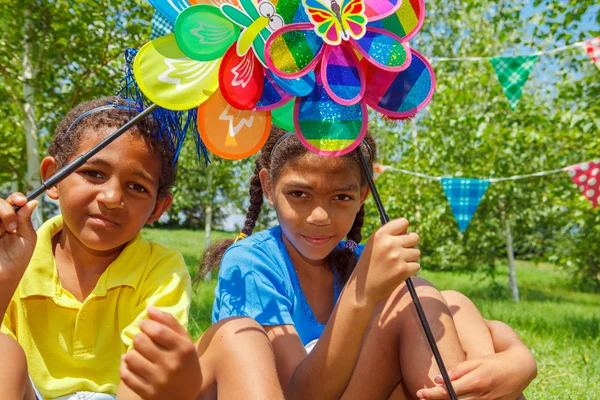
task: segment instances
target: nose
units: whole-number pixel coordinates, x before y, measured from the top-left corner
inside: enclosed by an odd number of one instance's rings
[[[324,206],[319,205],[314,208],[310,214],[307,221],[308,223],[320,226],[325,226],[331,224],[330,214]]]
[[[120,209],[124,208],[124,194],[119,181],[116,179],[111,179],[103,185],[96,199],[108,209]]]

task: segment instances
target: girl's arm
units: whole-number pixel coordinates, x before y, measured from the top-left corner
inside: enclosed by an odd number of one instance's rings
[[[286,398],[304,398],[337,399],[341,397],[350,379],[359,355],[361,344],[377,303],[387,297],[399,285],[418,271],[419,266],[415,261],[419,258],[420,252],[413,248],[419,241],[417,234],[404,235],[408,227],[408,223],[404,218],[387,223],[370,238],[352,275],[344,289],[322,335],[308,357],[293,325],[264,326],[273,345],[279,376]]]

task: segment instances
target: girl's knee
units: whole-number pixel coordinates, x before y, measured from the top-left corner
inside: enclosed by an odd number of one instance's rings
[[[0,333],[0,354],[2,354],[4,359],[9,359],[17,365],[26,365],[26,357],[24,351],[17,341],[7,335]]]
[[[198,341],[196,345],[197,350],[200,355],[206,351],[209,347],[214,348],[218,347],[217,352],[226,351],[230,349],[234,350],[251,342],[263,341],[270,344],[267,336],[262,326],[252,319],[247,317],[231,317],[217,322],[210,327],[202,336]]]
[[[441,292],[441,293],[444,298],[446,302],[450,307],[455,306],[461,306],[467,304],[472,304],[471,300],[466,296],[458,291],[452,290],[446,290]]]

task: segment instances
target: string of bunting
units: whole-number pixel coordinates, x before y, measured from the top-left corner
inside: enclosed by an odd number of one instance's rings
[[[514,111],[517,107],[521,97],[523,88],[540,56],[554,54],[578,47],[582,48],[590,57],[590,58],[600,70],[600,37],[591,39],[552,49],[528,54],[522,54],[510,57],[434,57],[428,58],[433,62],[474,61],[472,62],[488,61],[492,64],[501,85],[509,102],[510,108]]]
[[[511,181],[544,176],[562,172],[566,172],[587,199],[591,202],[593,207],[597,208],[600,203],[600,158],[594,160],[579,163],[562,168],[521,175],[517,175],[506,177],[493,177],[480,179],[472,178],[439,177],[386,165],[377,164],[375,168],[376,178],[386,171],[395,172],[441,182],[445,194],[457,221],[461,232],[465,232],[475,212],[491,183],[506,181]]]

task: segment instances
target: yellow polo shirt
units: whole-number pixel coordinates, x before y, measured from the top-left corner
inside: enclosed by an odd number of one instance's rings
[[[38,231],[37,245],[27,270],[10,304],[3,321],[1,331],[17,340],[26,353],[29,372],[34,382],[44,397],[50,399],[70,394],[77,391],[88,391],[115,394],[120,381],[119,370],[120,356],[132,347],[132,339],[139,331],[139,323],[146,315],[146,309],[150,304],[170,313],[185,327],[187,326],[191,292],[191,280],[183,259],[179,253],[143,239],[139,235],[128,243],[120,255],[103,273],[92,292],[82,304],[60,284],[52,248],[52,238],[62,230],[62,217],[58,216],[46,222]]]

